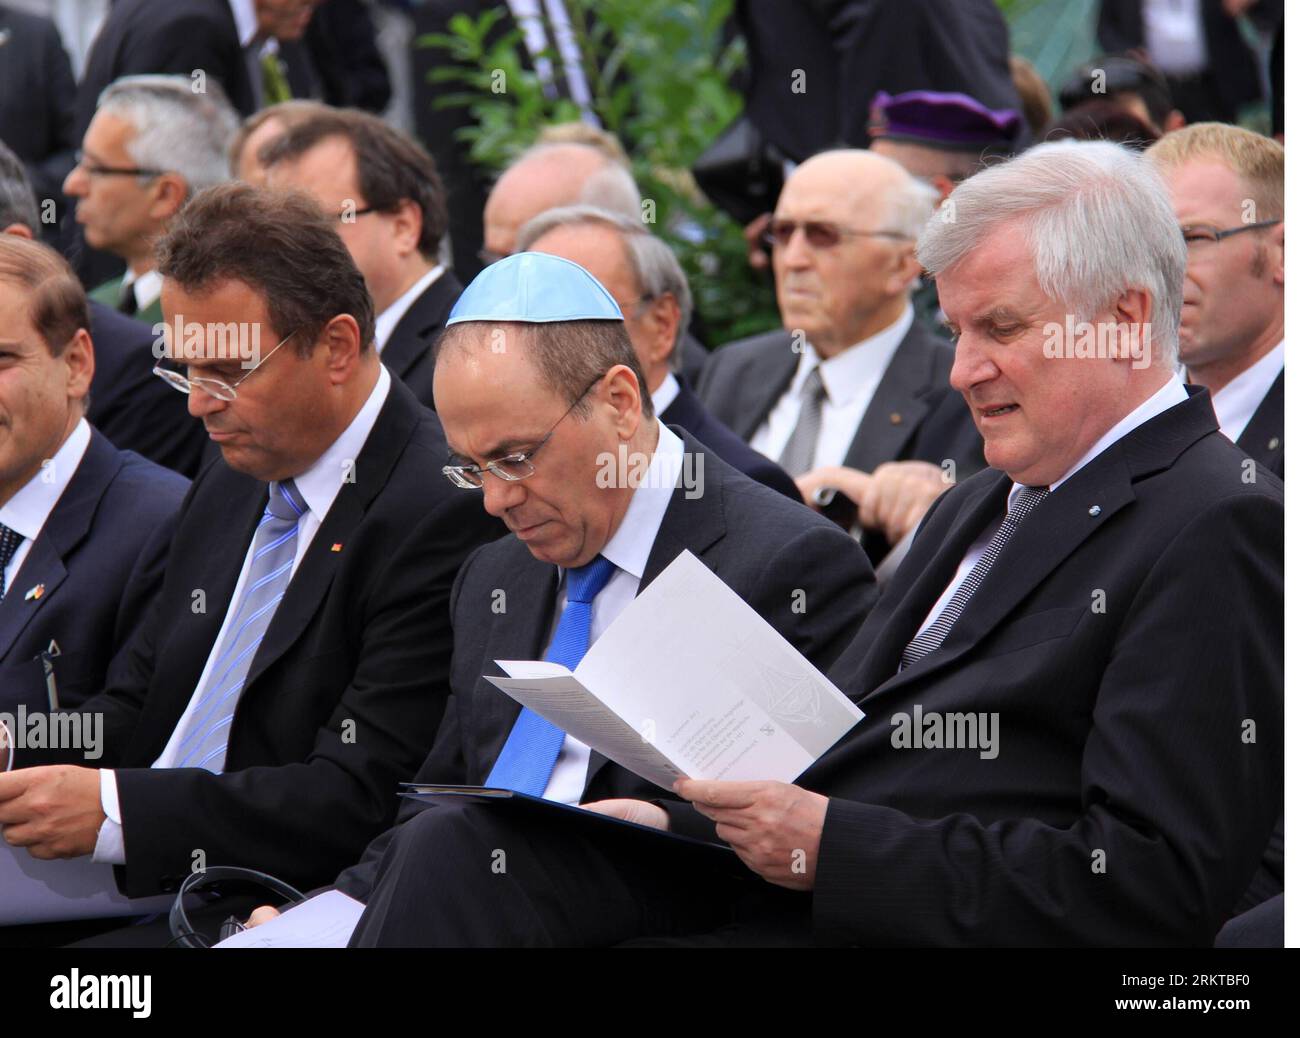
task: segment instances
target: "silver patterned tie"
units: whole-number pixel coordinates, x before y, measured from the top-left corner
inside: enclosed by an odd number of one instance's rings
[[[920,631],[903,650],[900,669],[904,669],[939,647],[955,625],[965,607],[991,569],[1001,551],[1025,516],[1048,496],[1048,489],[1040,487],[1026,487],[1019,495],[974,566],[932,624]]]
[[[812,469],[822,421],[822,404],[827,397],[819,366],[813,368],[806,378],[800,391],[801,405],[795,426],[777,461],[792,477],[802,475]]]
[[[270,485],[268,504],[254,535],[252,560],[238,605],[200,693],[185,736],[177,750],[177,767],[194,766],[220,773],[224,767],[231,722],[248,670],[290,581],[297,543],[298,521],[307,508],[292,480]]]

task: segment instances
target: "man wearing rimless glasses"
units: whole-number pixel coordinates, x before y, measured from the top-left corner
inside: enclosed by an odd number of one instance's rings
[[[1216,123],[1200,123],[1166,135],[1146,153],[1164,175],[1187,245],[1187,264],[1179,338],[1179,355],[1189,383],[1207,386],[1223,432],[1261,465],[1283,476],[1284,288],[1284,151],[1276,141],[1244,129]]]
[[[913,254],[916,235],[934,209],[934,189],[913,179],[896,161],[865,151],[841,150],[817,155],[797,168],[785,184],[769,229],[783,329],[725,346],[713,355],[700,384],[700,397],[713,412],[759,452],[779,462],[796,479],[812,474],[800,484],[810,504],[827,505],[829,494],[868,481],[882,507],[868,514],[850,509],[872,535],[867,546],[874,558],[882,556],[896,526],[905,531],[911,522],[895,521],[893,512],[923,512],[936,495],[928,487],[946,488],[939,466],[951,459],[957,477],[983,466],[982,445],[963,403],[947,382],[954,351],[915,318],[910,296],[921,270]],[[927,475],[917,507],[904,508],[918,466]]]
[[[308,196],[223,184],[191,199],[159,245],[164,314],[169,320],[207,327],[224,322],[260,324],[268,348],[252,370],[220,357],[191,357],[160,371],[187,399],[224,456],[203,470],[181,509],[163,583],[124,667],[81,710],[103,716],[103,755],[94,768],[66,749],[21,749],[12,774],[0,776],[0,822],[5,840],[39,858],[85,856],[119,866],[118,885],[130,897],[177,889],[201,848],[207,863],[251,867],[308,886],[328,881],[393,820],[396,784],[412,775],[427,751],[442,714],[452,647],[447,602],[458,566],[474,547],[505,532],[482,508],[481,495],[457,490],[440,473],[449,451],[439,422],[380,362],[373,348],[373,308],[364,281],[328,218]]]

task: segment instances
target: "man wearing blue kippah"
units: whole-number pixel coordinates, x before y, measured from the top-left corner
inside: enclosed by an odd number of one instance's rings
[[[734,470],[690,435],[658,422],[617,303],[585,269],[557,256],[524,252],[491,265],[464,291],[438,347],[433,389],[452,455],[444,472],[512,530],[510,536],[470,556],[451,596],[455,651],[447,713],[417,782],[503,786],[566,804],[581,804],[715,842],[713,825],[693,808],[610,761],[518,704],[482,677],[499,672],[494,660],[547,658],[573,667],[605,628],[683,549],[694,553],[812,662],[826,669],[877,598],[871,568],[859,546],[830,522]],[[360,920],[351,941],[360,945],[509,945],[535,942],[526,911],[508,907],[538,896],[565,906],[551,943],[587,943],[593,926],[603,935],[645,930],[667,907],[627,893],[605,840],[620,840],[625,827],[580,825],[561,831],[482,804],[405,806],[396,825],[335,881]],[[726,923],[729,899],[707,897],[683,918],[692,928]],[[509,880],[492,871],[485,847],[505,849]],[[749,889],[758,883],[728,875],[717,882]],[[604,478],[610,459],[619,459],[619,479]],[[563,854],[565,867],[547,868],[549,853]],[[791,608],[797,591],[806,594],[806,609]],[[641,861],[637,868],[664,868],[657,859]]]

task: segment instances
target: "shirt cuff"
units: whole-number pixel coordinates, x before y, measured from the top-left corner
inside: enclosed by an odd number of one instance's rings
[[[117,865],[125,865],[124,835],[121,824],[121,816],[115,772],[111,769],[101,769],[99,773],[101,807],[106,817],[100,828],[91,860],[97,863]]]

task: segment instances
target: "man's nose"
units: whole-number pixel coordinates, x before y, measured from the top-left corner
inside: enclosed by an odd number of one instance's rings
[[[229,402],[221,399],[209,393],[201,387],[194,386],[188,395],[188,412],[195,418],[202,418],[225,409]]]
[[[950,374],[950,384],[957,392],[966,392],[985,381],[989,381],[997,376],[998,370],[986,353],[975,344],[972,335],[962,335],[957,338],[955,358]]]
[[[75,197],[84,197],[88,178],[82,167],[78,164],[71,169],[63,182],[62,189],[65,194]]]
[[[527,495],[521,481],[504,480],[489,471],[484,471],[483,498],[484,507],[488,513],[497,518],[503,518],[507,512],[521,504]]]

